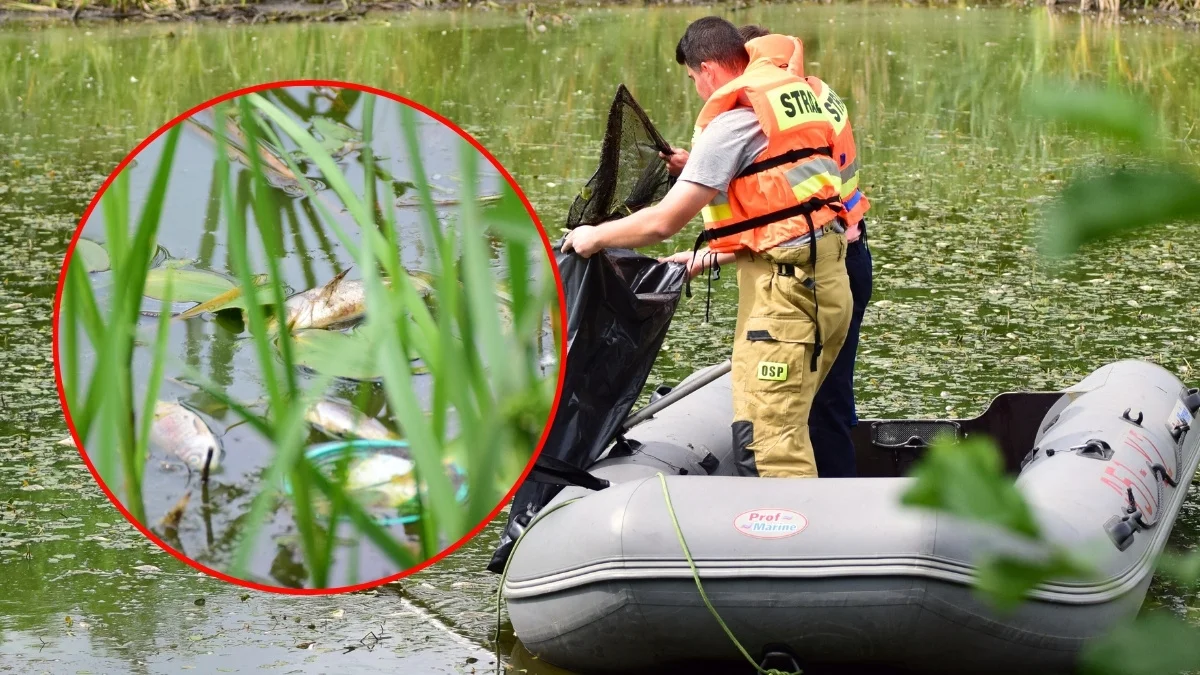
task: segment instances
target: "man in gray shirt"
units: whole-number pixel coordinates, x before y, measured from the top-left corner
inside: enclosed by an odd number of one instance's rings
[[[717,17],[706,17],[690,24],[675,53],[686,69],[706,107],[692,152],[668,159],[674,168],[683,168],[675,185],[658,204],[599,226],[578,226],[565,237],[562,248],[587,257],[607,247],[635,248],[661,242],[677,234],[706,206],[713,206],[706,216],[705,236],[724,251],[718,255],[679,253],[670,260],[687,264],[692,277],[711,264],[738,261],[739,301],[733,360],[733,445],[739,475],[773,477],[817,477],[807,422],[814,394],[843,344],[850,317],[850,292],[844,264],[845,240],[834,216],[841,211],[838,166],[829,155],[835,131],[816,106],[813,90],[802,80],[766,63],[755,63],[751,74],[742,38],[732,24]]]

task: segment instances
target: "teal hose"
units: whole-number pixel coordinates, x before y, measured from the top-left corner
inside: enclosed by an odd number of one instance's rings
[[[371,450],[389,448],[408,448],[409,444],[404,440],[353,439],[349,440],[327,442],[312,446],[305,453],[305,457],[318,463],[323,459],[335,454],[340,456],[348,451],[353,456],[365,457],[372,454]],[[418,514],[408,514],[375,519],[382,526],[406,525],[419,522],[422,517]],[[465,502],[467,494],[467,486],[465,480],[456,493],[456,499],[460,504]],[[291,485],[285,478],[284,487],[284,492],[291,495]]]

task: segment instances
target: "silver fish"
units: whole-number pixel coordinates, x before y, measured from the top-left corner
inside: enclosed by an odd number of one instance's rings
[[[313,328],[324,328],[361,319],[366,313],[365,286],[361,280],[346,280],[347,269],[322,286],[295,294],[285,301],[286,321],[290,332]],[[422,273],[410,272],[409,277],[418,294],[425,296],[432,292],[432,286]],[[390,287],[390,279],[384,278],[380,280],[385,287]],[[269,325],[273,329],[277,323],[273,318]]]
[[[310,328],[323,328],[361,318],[365,313],[365,288],[361,281],[348,281],[344,279],[349,270],[348,268],[323,286],[307,290],[289,297],[285,302],[286,320],[289,331],[297,331]],[[277,322],[272,319],[271,326],[275,326]]]
[[[388,454],[378,454],[354,463],[349,469],[345,483],[346,491],[356,494],[356,498],[366,506],[373,507],[395,508],[412,500],[417,496],[417,487],[414,480],[414,465],[411,460]]]
[[[195,413],[179,404],[157,401],[154,410],[154,420],[151,427],[151,441],[180,459],[192,470],[202,471],[211,452],[210,472],[220,467],[224,451],[218,439],[200,417]]]
[[[399,437],[388,429],[379,421],[348,405],[328,400],[319,400],[306,411],[305,419],[313,426],[330,435],[341,438],[355,438],[375,440],[393,440]]]

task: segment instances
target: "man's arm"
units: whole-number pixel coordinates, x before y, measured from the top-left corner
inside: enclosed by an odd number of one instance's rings
[[[586,258],[605,248],[637,248],[665,241],[683,229],[717,194],[717,189],[686,181],[678,181],[661,202],[623,218],[596,226],[580,226],[569,232],[564,240],[562,247],[563,252],[574,250]]]

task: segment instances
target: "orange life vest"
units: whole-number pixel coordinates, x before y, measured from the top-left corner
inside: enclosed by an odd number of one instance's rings
[[[834,126],[819,104],[816,92],[805,80],[777,67],[767,58],[750,61],[744,73],[714,92],[703,107],[696,123],[697,137],[721,113],[750,104],[768,141],[767,147],[748,168],[732,180],[725,195],[718,195],[702,212],[705,230],[701,237],[714,252],[762,251],[826,225],[845,212],[840,197],[841,179],[839,167],[833,157]]]
[[[771,34],[747,41],[745,47],[751,60],[766,58],[776,65],[799,77],[804,77],[817,95],[820,106],[829,115],[834,128],[833,157],[838,163],[842,180],[841,198],[846,209],[846,221],[850,228],[857,226],[871,205],[859,188],[859,165],[853,133],[846,106],[827,84],[818,78],[804,75],[803,60],[803,43],[798,39],[787,35]]]

